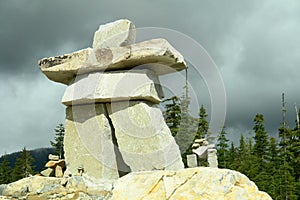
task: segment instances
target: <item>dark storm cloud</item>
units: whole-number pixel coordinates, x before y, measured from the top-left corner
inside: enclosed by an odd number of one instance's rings
[[[49,146],[49,141],[53,136],[53,129],[57,123],[64,121],[64,108],[59,102],[65,88],[60,84],[51,83],[39,70],[37,64],[38,59],[70,52],[91,46],[94,32],[100,24],[123,18],[127,18],[133,21],[137,27],[161,27],[173,29],[188,35],[201,44],[213,58],[220,70],[224,81],[228,99],[228,113],[226,123],[227,128],[235,133],[246,132],[253,126],[252,121],[256,112],[265,114],[267,129],[275,133],[280,123],[280,98],[281,92],[286,92],[288,105],[288,120],[291,125],[294,119],[293,102],[300,104],[300,96],[299,92],[300,79],[296,77],[300,71],[300,26],[300,7],[298,1],[241,1],[235,0],[223,1],[175,0],[171,1],[143,0],[112,1],[46,0],[2,0],[0,4],[0,96],[1,100],[0,111],[1,139],[0,154],[21,149],[25,144],[29,148]],[[207,95],[203,82],[198,83],[195,76],[190,75],[191,83],[196,91],[200,91],[198,95],[203,104],[209,106]]]

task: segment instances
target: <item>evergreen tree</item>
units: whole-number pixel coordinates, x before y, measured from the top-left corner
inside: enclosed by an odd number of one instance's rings
[[[207,118],[208,115],[204,106],[202,104],[199,112],[199,118],[197,134],[197,139],[199,139],[203,138],[207,135],[208,131],[209,125],[206,118]]]
[[[16,159],[15,168],[13,169],[12,176],[12,181],[16,181],[23,178],[28,177],[31,175],[35,174],[34,173],[33,169],[34,167],[32,164],[34,161],[33,157],[30,155],[29,151],[27,151],[25,147],[24,147],[21,153],[21,155],[20,157]]]
[[[4,155],[3,158],[2,162],[0,164],[0,184],[7,184],[11,182],[11,176],[12,170],[10,166],[9,162],[7,158],[7,155]]]
[[[208,115],[204,106],[205,105],[201,105],[198,116],[197,129],[196,135],[194,139],[199,139],[207,137],[209,126],[209,122],[208,124],[207,117]],[[208,166],[207,158],[199,158],[198,161],[198,165],[201,166]]]
[[[237,170],[242,173],[245,174],[247,173],[247,168],[248,170],[247,163],[247,157],[248,159],[247,151],[247,147],[243,134],[241,134],[239,145],[238,152],[238,166]]]
[[[297,118],[296,120],[296,124],[295,128],[291,131],[291,134],[289,138],[290,140],[290,145],[289,149],[291,152],[291,166],[293,166],[295,175],[295,178],[297,182],[300,182],[300,144],[300,126],[297,121]],[[300,109],[298,112],[298,120],[300,117]],[[299,192],[299,196],[300,196],[300,192]],[[300,187],[299,190],[297,190],[300,191]]]
[[[267,166],[268,161],[269,157],[269,138],[264,126],[264,118],[262,114],[257,114],[254,119],[255,124],[253,128],[255,134],[254,139],[255,142],[253,150],[253,157],[252,161],[251,174],[255,177],[249,177],[256,183],[260,190],[265,191],[267,191],[269,184],[270,180],[269,179],[271,178],[268,173]]]
[[[176,96],[174,96],[170,98],[163,101],[164,102],[169,102],[171,103],[167,103],[163,106],[165,107],[165,111],[163,112],[166,123],[170,129],[173,137],[175,137],[179,129],[181,118],[181,114],[180,101],[178,97]]]
[[[278,167],[280,164],[278,148],[276,138],[270,138],[270,150],[269,148],[270,154],[268,166],[269,175],[271,176],[271,180],[267,189],[268,194],[274,199],[278,199],[276,198],[280,193],[278,187],[280,180],[280,171],[278,168]]]
[[[254,137],[255,143],[253,151],[254,155],[258,157],[260,161],[263,161],[267,155],[269,144],[268,135],[265,129],[264,124],[264,118],[262,114],[257,114],[254,119],[254,122],[255,124],[253,128],[255,135]]]
[[[55,132],[55,136],[54,140],[56,141],[50,141],[50,143],[55,149],[55,154],[59,155],[60,158],[64,158],[64,143],[63,143],[64,141],[65,129],[63,125],[64,124],[59,124],[59,126],[58,124],[54,130]]]
[[[278,187],[279,187],[279,192],[280,192],[278,196],[279,199],[294,199],[296,200],[299,196],[296,194],[299,193],[297,190],[298,185],[296,181],[295,176],[294,169],[292,165],[293,161],[293,154],[291,151],[291,140],[292,130],[285,127],[284,123],[283,126],[279,128],[279,135],[280,139],[281,139],[279,144],[280,148],[279,150],[280,158],[280,163],[279,167],[280,173],[280,179]]]
[[[225,127],[224,126],[221,132],[219,137],[218,138],[217,148],[218,162],[219,168],[227,168],[229,163],[229,149],[228,151],[229,146],[228,144],[229,140],[226,137]]]
[[[233,170],[236,170],[237,168],[237,161],[236,163],[237,158],[237,154],[236,149],[233,142],[231,142],[231,143],[228,156],[229,164],[228,166],[230,167],[227,167]]]

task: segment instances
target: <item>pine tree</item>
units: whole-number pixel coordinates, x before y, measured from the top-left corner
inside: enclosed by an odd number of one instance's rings
[[[65,129],[63,125],[64,124],[59,124],[59,126],[58,124],[54,130],[55,132],[55,136],[54,140],[56,141],[50,141],[50,143],[55,149],[55,154],[59,155],[59,156],[61,159],[64,158],[64,143],[63,143],[64,141]]]
[[[228,143],[229,141],[226,137],[225,127],[224,126],[221,132],[219,137],[218,138],[217,150],[218,158],[218,162],[219,168],[227,168],[229,163],[229,151],[228,149],[229,147]]]
[[[300,196],[297,195],[298,191],[297,190],[298,185],[295,178],[295,174],[294,169],[292,165],[293,161],[293,154],[291,151],[291,140],[292,130],[288,128],[286,128],[283,124],[283,126],[279,128],[279,136],[281,139],[279,144],[280,148],[279,150],[280,154],[280,163],[279,167],[280,173],[280,180],[279,189],[280,193],[279,195],[279,199],[296,199]]]
[[[2,162],[0,164],[0,184],[7,184],[11,182],[11,176],[12,170],[10,166],[10,164],[7,158],[7,155],[4,155],[3,158]]]
[[[27,151],[25,147],[24,147],[21,153],[21,156],[16,159],[15,168],[13,169],[12,176],[12,181],[16,181],[23,178],[28,177],[31,175],[35,174],[34,173],[33,169],[34,167],[32,164],[34,161],[33,157],[30,155],[29,151]]]
[[[270,150],[269,148],[270,154],[268,166],[269,175],[271,176],[271,180],[269,183],[269,185],[266,191],[267,191],[270,196],[274,199],[276,199],[276,198],[280,193],[278,188],[280,180],[280,171],[278,168],[278,167],[280,164],[279,159],[279,155],[277,143],[276,138],[270,138]]]
[[[169,102],[171,103],[167,103],[163,106],[165,107],[165,111],[163,112],[166,123],[170,129],[173,137],[175,137],[179,129],[181,118],[181,114],[180,101],[178,97],[176,96],[174,96],[170,98],[163,101],[164,102]]]
[[[293,168],[295,179],[295,186],[296,194],[298,197],[299,199],[300,195],[300,156],[300,126],[298,120],[300,117],[300,109],[297,113],[298,115],[298,119],[296,119],[296,125],[293,131],[292,132],[292,140],[290,150],[291,148],[292,156],[291,165]]]
[[[266,155],[267,155],[269,144],[268,135],[265,129],[264,124],[264,118],[262,114],[257,114],[254,119],[255,126],[253,128],[255,135],[254,137],[255,143],[253,151],[254,155],[255,155],[261,160],[259,161],[264,161]]]
[[[247,165],[247,157],[248,159],[247,151],[247,147],[243,134],[241,134],[238,151],[238,164],[239,162],[237,170],[242,173],[244,174],[246,173],[248,168]]]
[[[237,168],[237,152],[233,142],[231,142],[231,143],[228,156],[229,163],[229,167],[227,167],[233,170],[236,170]]]
[[[199,139],[203,138],[207,135],[208,131],[209,125],[206,118],[207,118],[208,115],[204,106],[202,104],[199,112],[199,118],[197,134],[197,139]]]
[[[255,142],[253,150],[252,173],[256,175],[252,178],[255,183],[256,183],[260,190],[265,191],[267,191],[269,184],[270,180],[269,179],[271,178],[268,173],[267,166],[268,161],[269,157],[269,138],[264,126],[264,118],[262,114],[257,114],[254,119],[255,124],[253,128],[255,134],[254,139]]]

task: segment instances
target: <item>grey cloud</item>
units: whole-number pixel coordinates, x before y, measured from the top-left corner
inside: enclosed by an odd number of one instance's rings
[[[226,125],[231,132],[246,132],[252,128],[252,121],[256,113],[261,113],[265,115],[267,129],[275,135],[281,119],[280,106],[280,98],[281,92],[286,92],[288,107],[288,119],[290,126],[294,126],[294,101],[300,105],[299,87],[300,83],[298,76],[300,69],[300,50],[299,43],[300,3],[296,0],[287,3],[280,1],[240,1],[236,0],[222,1],[212,1],[196,0],[184,1],[178,0],[170,1],[130,0],[126,1],[108,0],[101,1],[91,0],[86,1],[72,0],[59,1],[55,0],[9,0],[0,2],[0,108],[1,112],[0,119],[1,130],[0,141],[0,154],[21,149],[25,145],[31,148],[48,145],[55,125],[64,121],[64,107],[59,103],[64,89],[63,85],[52,83],[39,71],[37,64],[38,59],[70,52],[86,47],[91,46],[94,32],[100,24],[122,18],[127,18],[133,21],[137,27],[161,27],[173,29],[184,33],[193,38],[203,46],[213,58],[220,70],[224,81],[228,99],[228,109]],[[210,105],[208,93],[203,84],[195,74],[190,74],[190,81],[195,91],[199,91],[198,98],[201,104]],[[182,91],[178,90],[179,96]]]

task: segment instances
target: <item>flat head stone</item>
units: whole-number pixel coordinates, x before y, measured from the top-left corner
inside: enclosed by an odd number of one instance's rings
[[[39,62],[40,69],[50,80],[68,85],[77,75],[100,71],[124,70],[133,69],[149,69],[158,75],[162,75],[177,72],[175,71],[180,71],[186,68],[186,64],[182,55],[173,47],[170,44],[166,39],[153,39],[123,47],[116,47],[96,49],[87,48],[73,53],[42,59]]]
[[[94,49],[111,47],[115,47],[126,46],[134,43],[135,41],[136,32],[135,29],[135,25],[130,21],[126,19],[121,19],[116,21],[102,25],[100,25],[99,29],[96,31],[94,35],[93,46]]]
[[[63,166],[65,165],[65,160],[62,159],[57,161],[52,160],[48,161],[45,165],[45,167],[50,168],[52,168],[58,165]]]
[[[59,160],[59,156],[57,155],[55,155],[49,154],[48,158],[49,160],[58,161]]]

